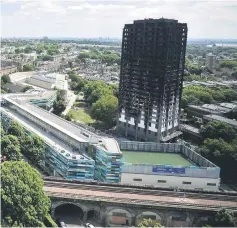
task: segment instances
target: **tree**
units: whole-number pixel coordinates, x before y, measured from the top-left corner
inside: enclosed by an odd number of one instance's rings
[[[18,54],[22,52],[21,49],[17,48],[15,50],[16,55],[17,54]]]
[[[29,64],[27,64],[23,66],[23,71],[25,72],[30,71],[34,71],[34,66]]]
[[[234,128],[223,122],[209,122],[201,129],[201,133],[204,139],[205,138],[211,138],[215,139],[220,138],[224,139],[227,142],[231,142],[235,137],[236,139],[236,131]]]
[[[28,46],[24,49],[24,53],[31,53],[33,49],[29,46]]]
[[[65,110],[66,106],[65,102],[62,100],[57,100],[59,101],[55,101],[53,105],[53,113],[57,115],[59,115]]]
[[[67,75],[69,75],[69,79],[71,79],[71,81],[76,82],[78,82],[79,78],[79,76],[73,71],[72,71]]]
[[[235,227],[234,217],[232,212],[228,211],[225,209],[221,209],[215,214],[213,224],[214,227]]]
[[[115,124],[116,118],[117,109],[118,105],[118,100],[115,96],[111,95],[109,96],[104,96],[99,99],[95,104],[93,104],[91,111],[91,117],[99,121],[100,121],[104,122],[107,127],[111,127]]]
[[[1,200],[2,218],[2,222],[4,226],[15,227],[43,227],[43,222],[50,208],[50,202],[49,198],[45,194],[43,188],[43,182],[41,177],[38,171],[32,168],[28,163],[20,161],[22,162],[5,162],[1,164]]]
[[[194,58],[192,54],[190,54],[186,57],[190,60],[193,61],[193,57]]]
[[[16,136],[10,135],[6,135],[1,138],[1,154],[2,156],[6,156],[6,159],[9,160],[13,161],[17,161],[21,160],[22,157],[20,151],[20,144]]]
[[[113,89],[108,85],[105,82],[101,81],[91,81],[86,84],[85,85],[83,89],[84,94],[85,98],[90,104],[94,103],[98,100],[103,96],[106,96],[113,95]]]
[[[236,67],[237,67],[237,61],[227,60],[223,61],[220,65],[220,67],[232,69]]]
[[[32,86],[26,85],[27,86],[23,86],[25,87],[20,91],[25,92],[33,88]]]
[[[4,84],[12,82],[11,81],[9,76],[7,75],[3,75],[1,78],[1,82],[2,86]]]
[[[25,137],[25,133],[24,129],[22,125],[15,121],[11,121],[10,125],[7,132],[8,134],[16,136],[20,141]]]
[[[161,227],[165,227],[163,226],[159,223],[156,223],[154,224],[153,220],[149,218],[150,219],[143,219],[138,225],[138,227],[144,228],[147,227],[158,227],[156,228]]]
[[[42,61],[50,61],[51,60],[51,56],[47,55],[45,55],[42,57]]]
[[[22,152],[25,156],[29,158],[34,165],[39,164],[42,159],[44,158],[45,152],[46,147],[45,144],[41,138],[35,135],[36,136],[30,137],[32,136],[27,136],[24,141]]]
[[[1,139],[5,134],[5,132],[2,126],[1,128]]]
[[[235,184],[237,173],[237,145],[236,140],[234,140],[230,143],[229,143],[225,141],[221,138],[213,139],[208,138],[206,139],[205,139],[199,150],[200,154],[208,159],[221,168],[221,179],[222,177],[225,182],[234,182]]]
[[[63,118],[68,121],[71,121],[72,119],[72,115],[73,114],[69,113],[65,115],[60,116]]]

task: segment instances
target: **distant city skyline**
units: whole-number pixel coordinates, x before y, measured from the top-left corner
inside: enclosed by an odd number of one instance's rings
[[[1,37],[31,37],[37,38],[47,36],[50,38],[62,38],[66,37],[77,38],[89,38],[108,37],[121,39],[122,35],[122,30],[125,23],[133,23],[134,20],[148,18],[163,18],[175,19],[188,24],[188,39],[237,39],[237,2],[233,0],[231,1],[200,1],[188,0],[184,1],[172,0],[125,0],[116,1],[110,0],[76,0],[69,1],[51,0],[20,1],[14,0],[4,0],[1,4]]]

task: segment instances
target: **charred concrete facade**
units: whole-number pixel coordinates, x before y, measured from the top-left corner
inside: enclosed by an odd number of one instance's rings
[[[182,88],[187,37],[187,23],[179,23],[175,20],[160,18],[162,19],[153,19],[137,20],[132,24],[126,24],[123,31],[122,53],[121,64],[121,71],[119,93],[119,103],[117,125],[118,132],[122,132],[127,136],[133,136],[136,140],[140,140],[160,142],[170,141],[182,133],[178,131],[180,107],[180,101],[182,93]]]

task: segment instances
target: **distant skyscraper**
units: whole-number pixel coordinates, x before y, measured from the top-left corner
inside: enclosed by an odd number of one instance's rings
[[[216,57],[212,54],[211,53],[207,55],[206,60],[206,64],[207,68],[211,71],[214,69],[215,65]]]
[[[125,135],[131,135],[137,140],[158,141],[169,141],[182,133],[178,131],[180,107],[180,101],[182,93],[182,88],[187,37],[187,23],[179,23],[175,20],[160,18],[162,19],[153,19],[137,20],[132,24],[126,24],[123,31],[122,53],[121,62],[121,70],[119,92],[119,103],[117,128],[119,132],[124,132]]]

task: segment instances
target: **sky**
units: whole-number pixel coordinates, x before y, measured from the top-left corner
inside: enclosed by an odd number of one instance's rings
[[[122,38],[122,30],[125,23],[133,23],[134,20],[148,18],[165,18],[176,19],[183,23],[188,23],[188,38],[196,38],[237,39],[237,0],[205,0],[201,1],[189,0],[97,0],[39,0],[30,1],[26,0],[22,1],[18,0],[1,0],[1,37],[39,37],[48,36],[49,38],[58,37],[73,37],[77,38],[90,37],[111,37]]]

